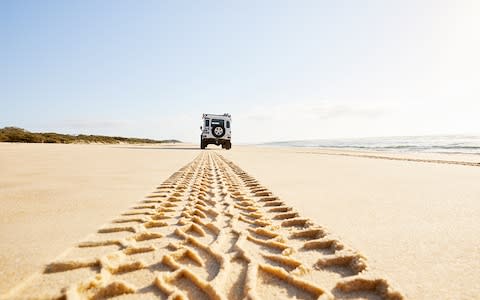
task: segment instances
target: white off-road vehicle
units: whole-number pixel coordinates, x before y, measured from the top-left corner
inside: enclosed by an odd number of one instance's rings
[[[201,137],[201,141],[200,145],[201,149],[205,149],[209,144],[221,145],[225,149],[231,149],[231,114],[226,113],[222,115],[210,114],[203,114],[202,121],[202,126],[199,128],[202,130]]]

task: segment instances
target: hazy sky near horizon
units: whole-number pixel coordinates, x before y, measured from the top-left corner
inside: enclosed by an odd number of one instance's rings
[[[0,127],[17,126],[33,131],[51,131],[76,134],[82,133],[177,139],[198,143],[201,113],[232,113],[233,142],[260,142],[307,139],[404,135],[457,134],[480,134],[480,1],[289,1],[274,0],[270,1],[0,1]]]

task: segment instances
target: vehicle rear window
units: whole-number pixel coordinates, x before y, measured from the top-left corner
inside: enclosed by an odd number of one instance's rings
[[[230,128],[230,121],[227,121],[226,123],[226,127],[229,128]]]
[[[212,123],[211,121],[212,127],[215,126],[219,126],[224,127],[224,120],[218,119],[212,119]]]
[[[208,119],[206,119],[205,122],[205,127],[209,127],[210,120]]]

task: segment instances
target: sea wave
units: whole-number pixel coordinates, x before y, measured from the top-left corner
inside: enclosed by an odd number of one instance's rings
[[[360,150],[385,151],[398,152],[420,152],[443,153],[468,154],[476,154],[480,155],[480,136],[465,136],[459,135],[453,136],[450,135],[446,136],[415,136],[393,137],[360,138],[352,139],[325,139],[307,140],[287,141],[267,143],[262,145],[286,147],[306,147],[329,148],[336,148]]]

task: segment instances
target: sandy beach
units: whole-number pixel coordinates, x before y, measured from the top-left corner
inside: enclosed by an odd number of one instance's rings
[[[269,148],[239,149],[222,154],[233,160],[271,189],[289,204],[295,207],[305,216],[312,218],[353,245],[365,255],[375,268],[386,274],[400,286],[408,299],[479,299],[480,285],[477,280],[480,276],[480,200],[480,167],[450,164],[454,162],[466,162],[473,165],[480,162],[480,157],[469,155],[414,154],[373,153],[341,150],[321,150],[297,148],[283,149]]]
[[[278,148],[235,146],[229,151],[209,149],[201,152],[196,145],[78,145],[0,144],[0,241],[0,294],[7,299],[66,296],[93,297],[128,296],[142,298],[188,297],[218,299],[265,298],[348,299],[477,299],[480,292],[480,203],[480,158],[474,156],[377,153],[299,148]]]
[[[198,151],[191,150],[184,151],[181,146],[162,145],[146,147],[131,145],[90,145],[8,144],[0,144],[0,199],[2,206],[0,213],[0,295],[3,295],[20,282],[26,279],[78,241],[91,233],[138,201],[182,166],[194,159]]]

